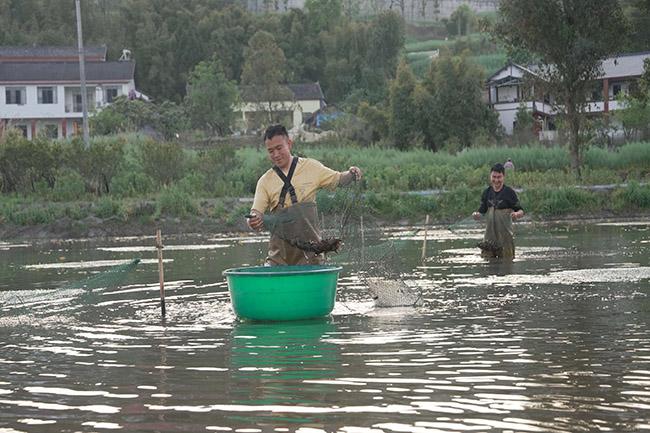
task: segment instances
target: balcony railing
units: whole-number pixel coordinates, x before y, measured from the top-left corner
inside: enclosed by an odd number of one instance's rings
[[[75,102],[73,103],[69,103],[65,104],[65,112],[68,113],[82,113],[83,109],[82,104],[80,103]],[[89,98],[88,103],[88,107],[89,111],[99,107],[98,106],[93,98],[91,101]]]

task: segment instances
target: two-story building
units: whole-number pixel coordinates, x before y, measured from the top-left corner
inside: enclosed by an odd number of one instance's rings
[[[78,133],[82,127],[82,105],[78,50],[71,47],[0,47],[0,135],[5,128],[13,127],[22,130],[24,135],[30,139],[41,133],[53,138],[64,138]],[[136,91],[134,79],[135,63],[125,55],[121,61],[106,61],[106,46],[84,48],[88,108],[90,116],[121,95],[133,97],[140,94]]]
[[[552,95],[545,95],[535,90],[533,82],[539,78],[538,68],[534,66],[525,66],[509,63],[487,79],[487,103],[498,113],[500,121],[507,134],[512,134],[515,125],[517,110],[522,106],[535,117],[535,131],[541,140],[555,139],[555,119],[558,109]],[[650,58],[650,52],[623,54],[618,56],[605,59],[602,64],[602,75],[596,82],[593,90],[588,97],[588,102],[585,108],[586,113],[596,115],[609,112],[621,108],[617,98],[618,94],[622,92],[627,93],[631,85],[638,80],[644,71],[644,60]]]

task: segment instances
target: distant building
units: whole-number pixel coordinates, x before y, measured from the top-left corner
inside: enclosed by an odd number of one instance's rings
[[[53,138],[65,138],[80,132],[82,124],[81,88],[77,47],[0,47],[0,135],[8,126],[20,129],[27,138],[31,139],[38,134],[44,134]],[[120,95],[142,95],[136,91],[134,82],[135,62],[128,59],[117,61],[106,61],[106,46],[85,48],[87,96],[89,114],[100,110]]]
[[[500,0],[343,0],[343,8],[354,7],[355,11],[364,16],[375,15],[385,10],[394,10],[401,14],[406,21],[437,20],[444,18],[449,18],[463,3],[476,13],[496,11]],[[248,10],[259,13],[274,12],[285,12],[292,8],[302,9],[305,5],[305,0],[247,0]]]
[[[511,63],[503,67],[487,79],[487,101],[491,108],[497,112],[501,123],[507,134],[512,134],[515,125],[517,110],[522,107],[532,114],[535,120],[535,132],[541,140],[552,140],[556,138],[556,130],[555,119],[558,114],[553,95],[544,95],[529,85],[533,80],[528,79],[538,77],[538,68],[534,66],[524,66]],[[610,112],[621,108],[616,96],[621,92],[628,93],[630,86],[643,75],[644,60],[650,58],[650,52],[642,52],[621,55],[605,59],[602,64],[603,75],[597,80],[588,100],[585,112],[594,115]]]
[[[245,130],[253,130],[268,124],[269,102],[275,118],[289,128],[302,125],[304,120],[327,105],[319,82],[302,84],[286,84],[286,97],[281,100],[271,101],[260,101],[251,87],[241,87],[242,104],[234,109],[240,116],[239,128]]]

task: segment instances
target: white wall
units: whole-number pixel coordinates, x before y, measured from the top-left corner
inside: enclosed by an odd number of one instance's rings
[[[66,113],[65,108],[67,104],[72,106],[72,98],[69,90],[66,96],[66,89],[77,88],[81,86],[67,85],[19,85],[6,85],[0,86],[0,119],[44,119],[67,118],[75,118],[79,117],[79,113],[72,112]],[[88,92],[94,96],[95,105],[89,104],[89,111],[92,111],[105,105],[103,88],[117,86],[119,89],[119,95],[128,95],[129,91],[135,88],[133,81],[126,83],[114,83],[88,84]],[[5,91],[7,87],[25,87],[26,92],[26,103],[22,105],[6,104]],[[37,87],[52,87],[56,88],[56,104],[38,104]]]
[[[497,92],[498,96],[498,100],[495,100],[495,102],[517,102],[518,97],[517,94],[518,90],[518,86],[502,86],[504,87],[499,87]]]

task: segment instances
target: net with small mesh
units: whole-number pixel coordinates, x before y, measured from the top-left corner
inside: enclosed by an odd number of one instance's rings
[[[264,225],[273,234],[302,250],[317,253],[325,253],[329,262],[339,264],[352,265],[378,307],[396,307],[418,305],[422,303],[422,294],[419,289],[406,285],[401,278],[399,270],[407,256],[404,251],[408,244],[408,240],[388,239],[364,196],[361,183],[357,183],[352,187],[340,189],[327,203],[325,211],[319,215],[315,203],[299,203],[271,214],[264,215]],[[317,234],[314,238],[314,229]]]
[[[24,293],[13,292],[4,298],[0,299],[0,305],[4,307],[21,309],[25,306],[41,302],[47,300],[71,298],[75,297],[80,293],[90,293],[95,289],[116,287],[120,285],[135,268],[140,263],[140,259],[136,258],[127,262],[112,267],[89,277],[63,284],[56,288],[47,290],[31,290]]]
[[[114,266],[109,269],[86,278],[68,283],[59,288],[58,290],[80,289],[91,290],[101,288],[115,287],[125,280],[129,273],[133,271],[140,262],[140,258],[136,258],[127,262],[126,263]]]

